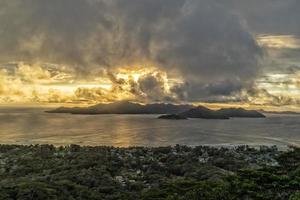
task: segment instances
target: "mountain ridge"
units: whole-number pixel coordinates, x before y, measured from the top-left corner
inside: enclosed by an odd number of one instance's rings
[[[60,113],[81,114],[175,114],[180,113],[189,109],[193,108],[195,106],[186,104],[180,105],[161,103],[145,104],[145,105],[128,101],[119,101],[117,102],[105,104],[98,104],[84,108],[74,107],[75,108],[60,107],[56,109],[45,112],[52,113]]]
[[[45,111],[51,113],[63,113],[88,115],[109,114],[176,114],[182,117],[187,118],[192,118],[215,119],[228,119],[234,117],[260,118],[262,118],[266,116],[255,110],[248,110],[241,108],[224,108],[217,110],[212,110],[206,107],[202,106],[196,106],[188,104],[177,104],[163,103],[141,104],[128,101],[119,101],[115,102],[106,104],[98,104],[91,106],[83,108],[77,107],[70,108],[66,107],[60,107],[53,110]]]

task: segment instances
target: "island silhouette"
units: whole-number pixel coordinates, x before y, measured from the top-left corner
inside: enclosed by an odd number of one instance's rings
[[[61,113],[78,114],[87,115],[110,114],[165,114],[159,117],[161,119],[182,119],[191,118],[214,119],[227,119],[235,117],[252,118],[263,118],[267,116],[255,110],[248,110],[241,108],[224,108],[217,110],[213,110],[203,106],[196,106],[188,104],[177,104],[163,103],[143,104],[127,101],[118,101],[113,103],[101,104],[97,104],[92,106],[84,107],[60,107],[53,110],[45,111],[48,113]]]

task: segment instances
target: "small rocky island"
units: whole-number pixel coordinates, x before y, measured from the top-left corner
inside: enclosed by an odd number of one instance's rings
[[[226,115],[217,111],[213,110],[210,109],[203,106],[198,106],[200,107],[193,108],[184,112],[180,113],[179,115],[183,116],[187,118],[194,118],[211,119],[229,119],[229,116]]]
[[[177,114],[164,115],[157,117],[160,119],[186,119],[191,118],[212,119],[221,119],[240,118],[265,118],[265,115],[257,111],[253,110],[248,110],[241,108],[229,108],[217,110],[212,110],[202,106],[198,106],[200,107],[193,108],[184,112]]]
[[[217,111],[217,112],[228,117],[233,118],[237,117],[242,118],[265,118],[266,116],[258,111],[254,110],[248,110],[241,108],[224,108]]]
[[[162,115],[158,117],[158,119],[162,119],[177,120],[185,120],[189,119],[181,115],[175,114],[170,114],[168,115]]]

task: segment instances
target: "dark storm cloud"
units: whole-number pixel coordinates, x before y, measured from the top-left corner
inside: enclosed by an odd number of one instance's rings
[[[300,100],[297,98],[289,96],[281,95],[274,95],[270,93],[266,90],[264,89],[252,88],[248,90],[247,91],[246,95],[242,96],[240,96],[241,101],[253,103],[257,100],[261,103],[257,103],[263,105],[279,106],[283,106],[294,105],[299,106],[300,104]]]
[[[243,84],[240,82],[236,81],[234,82],[227,80],[228,81],[213,83],[215,84],[209,84],[204,86],[203,90],[209,92],[209,94],[214,95],[219,95],[228,96],[232,94],[232,92],[239,91],[242,89],[243,89]]]
[[[300,66],[294,65],[292,65],[287,68],[287,73],[294,74],[300,72]]]
[[[213,102],[223,102],[228,101],[232,102],[237,100],[231,98],[234,96],[243,89],[246,88],[252,88],[252,85],[248,83],[236,80],[225,80],[223,81],[217,81],[213,83],[199,84],[191,84],[177,85],[173,88],[171,88],[172,92],[178,95],[178,99],[179,98],[186,100],[193,101],[198,102],[196,101]]]
[[[300,17],[300,0],[253,0],[249,1],[245,0],[230,0],[226,1],[218,1],[229,9],[233,10],[233,12],[239,15],[245,19],[245,21],[251,29],[253,31],[259,34],[265,33],[263,34],[286,35],[284,34],[299,35],[300,33],[299,19]]]
[[[145,98],[146,99],[154,101],[175,101],[176,98],[172,98],[174,94],[172,90],[171,93],[167,94],[166,93],[166,89],[165,82],[163,78],[160,74],[147,74],[149,75],[142,76],[138,81],[138,87],[141,93],[146,95]]]
[[[214,95],[218,93],[222,95],[228,95],[244,87],[249,87],[259,72],[258,60],[261,55],[261,50],[240,16],[235,14],[234,6],[215,0],[81,0],[2,0],[0,4],[0,62],[6,62],[20,60],[31,62],[46,62],[64,64],[76,70],[78,75],[83,76],[97,73],[103,69],[113,72],[114,67],[136,64],[142,66],[153,65],[170,74],[177,74],[187,82],[181,86],[174,86],[173,91],[178,92],[177,96],[196,99],[206,95]],[[158,95],[161,95],[155,84],[160,84],[155,80],[149,78],[141,81],[142,90],[148,90],[153,86]],[[180,88],[185,88],[186,92],[182,92]]]

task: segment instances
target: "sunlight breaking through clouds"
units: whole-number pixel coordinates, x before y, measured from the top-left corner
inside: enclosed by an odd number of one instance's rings
[[[65,70],[52,64],[36,64],[32,65],[21,62],[19,63],[10,63],[9,71],[6,64],[2,66],[0,76],[0,103],[83,103],[92,104],[102,102],[111,102],[121,100],[130,100],[142,102],[185,102],[186,94],[181,88],[186,87],[184,79],[169,76],[167,73],[155,68],[124,67],[111,71],[104,71],[100,74],[96,74],[88,79],[83,79],[78,77],[70,71]],[[219,103],[242,104],[272,106],[300,105],[300,83],[299,85],[300,72],[293,68],[293,72],[282,74],[268,74],[258,79],[253,87],[236,92],[229,95],[225,93],[222,95],[205,98],[198,102]],[[208,85],[204,87],[214,87],[208,90],[219,92],[219,90],[225,91],[226,84],[222,86],[216,85],[214,86]],[[14,70],[11,69],[14,64]]]
[[[257,35],[257,40],[260,45],[264,47],[271,48],[276,48],[280,49],[282,48],[299,49],[300,47],[300,38],[294,35],[259,35],[258,37]]]
[[[178,101],[177,95],[170,90],[175,86],[183,82],[178,79],[169,79],[167,74],[155,68],[139,69],[130,69],[127,67],[117,69],[113,72],[109,71],[105,71],[101,74],[97,74],[87,79],[81,79],[72,74],[59,71],[59,66],[55,72],[53,65],[49,70],[49,65],[43,64],[39,66],[36,64],[32,65],[21,63],[14,63],[14,70],[8,71],[5,66],[2,65],[0,77],[0,91],[1,95],[0,102],[37,102],[68,103],[85,102],[89,103],[108,102],[127,99],[130,100],[136,100],[145,102],[150,101]]]
[[[37,103],[94,103],[121,100],[131,100],[143,102],[154,102],[223,103],[281,105],[299,106],[299,89],[300,49],[299,28],[294,24],[300,16],[298,10],[299,2],[294,0],[282,1],[265,0],[241,1],[234,0],[222,1],[200,0],[90,0],[86,1],[78,0],[41,0],[37,1],[3,0],[0,4],[0,22],[3,26],[0,32],[0,102]],[[280,21],[274,21],[275,16],[281,16]],[[259,3],[261,9],[256,9]],[[15,19],[12,24],[10,19]]]

